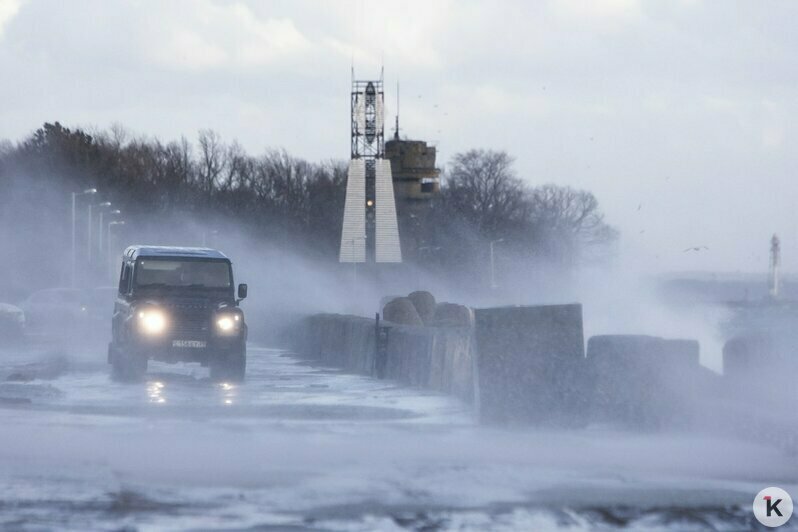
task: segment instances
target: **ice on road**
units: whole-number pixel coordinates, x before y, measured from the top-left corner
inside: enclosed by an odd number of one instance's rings
[[[474,423],[469,406],[445,396],[308,365],[277,350],[250,348],[246,384],[212,383],[200,366],[152,364],[146,382],[133,384],[112,383],[101,354],[71,358],[63,371],[47,374],[30,370],[30,360],[48,360],[46,353],[10,352],[0,354],[0,528],[40,529],[199,528],[289,528],[295,530],[523,530],[615,528],[693,530],[746,528],[754,523],[749,504],[759,490],[773,483],[797,494],[798,463],[777,449],[699,434],[633,434],[598,428],[570,431],[480,427]]]

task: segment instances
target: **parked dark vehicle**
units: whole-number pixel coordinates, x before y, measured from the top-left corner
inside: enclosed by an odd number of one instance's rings
[[[114,306],[112,326],[112,340],[109,345],[108,360],[112,367],[112,377],[121,380],[135,380],[145,376],[149,359],[173,363],[181,361],[198,362],[209,368],[213,380],[241,381],[245,378],[247,326],[239,302],[247,296],[247,284],[240,284],[235,293],[231,261],[223,254],[213,249],[145,246],[131,246],[123,253],[117,299]]]

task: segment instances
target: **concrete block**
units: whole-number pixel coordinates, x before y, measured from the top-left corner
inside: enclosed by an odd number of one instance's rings
[[[432,318],[430,324],[439,327],[473,327],[474,321],[474,315],[473,310],[466,306],[462,305],[446,303],[437,304]]]
[[[585,360],[581,304],[480,309],[475,310],[480,420],[490,422],[531,423],[557,425],[582,424],[585,400]]]
[[[475,348],[472,329],[467,327],[449,327],[443,328],[401,325],[382,322],[381,327],[381,364],[378,369],[377,359],[376,322],[370,319],[355,316],[319,314],[308,317],[292,329],[292,347],[299,354],[316,360],[321,364],[357,373],[391,379],[403,384],[450,393],[467,401],[473,401],[475,376],[474,367]]]
[[[641,428],[656,428],[666,425],[689,425],[692,421],[693,407],[700,394],[700,383],[706,380],[699,362],[699,343],[694,340],[673,340],[641,335],[606,335],[589,338],[587,356],[590,376],[593,383],[592,416],[593,421],[616,423]]]
[[[724,382],[728,392],[741,397],[748,397],[752,400],[767,401],[773,403],[798,401],[798,394],[795,383],[798,378],[798,332],[773,330],[775,331],[752,333],[737,336],[727,341],[723,349]]]

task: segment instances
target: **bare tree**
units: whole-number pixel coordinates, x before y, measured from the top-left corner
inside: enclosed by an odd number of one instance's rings
[[[451,164],[451,169],[447,176],[444,198],[445,202],[487,236],[496,236],[517,220],[524,211],[524,183],[516,176],[512,167],[513,159],[506,152],[485,150],[471,150],[465,153],[455,155]]]
[[[200,131],[198,139],[199,149],[199,177],[200,185],[207,195],[209,200],[212,195],[218,180],[224,169],[225,161],[225,148],[218,133],[214,131],[205,129]]]
[[[592,252],[613,242],[617,237],[617,232],[605,222],[604,216],[594,195],[590,192],[550,184],[532,189],[527,195],[531,226],[534,227],[539,245],[556,260],[574,262],[586,251]]]
[[[220,191],[231,191],[242,186],[248,182],[250,178],[252,160],[248,157],[243,148],[236,140],[226,150],[224,155],[225,159],[224,168],[224,177],[218,185]]]

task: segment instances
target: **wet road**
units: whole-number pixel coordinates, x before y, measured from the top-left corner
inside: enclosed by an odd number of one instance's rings
[[[751,525],[750,500],[759,489],[772,483],[794,490],[798,473],[796,462],[776,449],[688,434],[666,436],[629,434],[598,428],[568,432],[475,427],[469,407],[449,397],[310,366],[277,350],[251,347],[247,384],[212,383],[200,366],[152,364],[146,383],[120,384],[110,381],[102,353],[65,353],[57,349],[7,350],[0,353],[0,527],[15,529],[164,529],[415,530],[545,530],[558,526],[576,530],[623,527],[678,530],[737,529]]]
[[[67,362],[62,374],[55,379],[38,382],[7,382],[0,384],[0,397],[15,397],[32,400],[28,409],[58,411],[81,414],[150,418],[174,417],[184,419],[246,422],[277,420],[289,422],[318,421],[398,420],[407,419],[433,421],[444,419],[456,422],[469,422],[470,417],[465,405],[440,395],[408,390],[377,381],[332,370],[315,369],[277,350],[249,347],[247,382],[243,384],[215,383],[209,379],[208,371],[197,364],[168,364],[150,362],[146,382],[134,384],[115,383],[109,379],[108,368],[104,363]],[[39,358],[43,361],[39,366],[6,365],[7,369],[0,376],[24,381],[41,371],[60,364],[59,354],[45,351]],[[14,373],[19,374],[20,379],[13,378]]]

